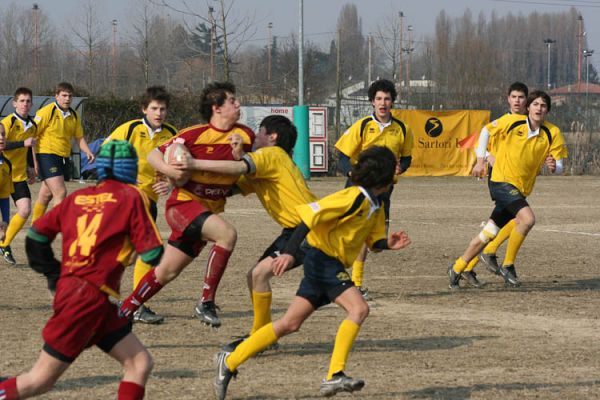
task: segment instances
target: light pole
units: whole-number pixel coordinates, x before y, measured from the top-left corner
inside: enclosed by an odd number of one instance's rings
[[[543,40],[545,45],[546,43],[547,49],[547,87],[549,91],[551,88],[551,83],[550,78],[551,74],[550,71],[551,61],[550,63],[551,57],[551,45],[557,41],[552,39],[548,38]]]
[[[113,18],[112,23],[112,76],[111,83],[113,96],[116,95],[116,73],[117,51],[117,20]]]
[[[590,130],[590,136],[591,134],[591,127],[589,127],[589,106],[588,108],[589,102],[589,57],[593,55],[594,51],[595,50],[588,49],[584,49],[582,52],[583,57],[585,58],[586,68],[586,121],[586,125],[588,125],[588,129]]]
[[[402,59],[403,37],[403,24],[404,14],[401,10],[398,13],[400,21],[400,33],[399,37],[400,41],[399,46],[400,51],[399,51],[398,74],[398,103],[400,106],[401,102],[402,77]]]
[[[414,49],[412,46],[412,36],[413,26],[408,24],[407,30],[409,35],[408,43],[407,47],[402,48],[402,51],[406,53],[407,55],[406,79],[407,88],[406,96],[407,108],[408,104],[410,95],[411,86],[410,88],[410,70],[411,58],[411,54]]]
[[[267,57],[268,59],[268,63],[267,78],[270,86],[271,80],[272,56],[272,33],[273,23],[269,21],[268,26],[268,44],[267,49],[268,53]]]
[[[210,77],[211,81],[215,81],[215,50],[216,28],[215,20],[213,15],[214,9],[211,5],[208,8],[210,24],[211,24],[210,29]]]

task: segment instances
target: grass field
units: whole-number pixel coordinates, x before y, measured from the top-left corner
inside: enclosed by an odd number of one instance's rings
[[[345,372],[366,380],[364,391],[339,398],[397,399],[600,399],[600,228],[600,182],[597,177],[540,177],[530,201],[538,222],[522,247],[516,264],[523,286],[516,289],[505,288],[502,280],[478,266],[479,278],[487,283],[483,288],[449,292],[446,272],[447,264],[460,255],[493,208],[485,183],[471,178],[401,178],[392,196],[392,228],[403,227],[414,241],[405,251],[371,255],[366,263],[365,282],[372,294],[371,312],[358,337]],[[255,197],[235,197],[230,200],[225,217],[237,226],[240,238],[217,297],[223,323],[219,330],[210,330],[193,317],[193,307],[200,294],[206,252],[153,300],[152,307],[167,317],[162,326],[135,325],[134,331],[150,349],[156,364],[147,388],[147,399],[212,399],[213,357],[219,346],[248,331],[252,321],[244,274],[281,230],[268,217]],[[315,313],[297,333],[282,340],[278,351],[270,351],[244,364],[229,389],[230,399],[317,399],[320,381],[326,373],[336,329],[345,314],[335,306],[329,306]],[[12,245],[18,265],[14,268],[0,262],[0,375],[20,373],[30,367],[42,346],[40,331],[51,312],[51,300],[43,279],[25,266],[24,235],[22,231]],[[94,348],[84,353],[44,399],[115,399],[121,372],[118,364]],[[275,318],[282,314],[296,290],[302,272],[300,268],[273,281]],[[311,179],[310,186],[320,197],[344,186],[341,178]],[[159,227],[165,239],[170,232],[159,211]],[[126,271],[123,293],[131,291],[131,270]],[[70,192],[81,186],[77,183],[69,183]]]

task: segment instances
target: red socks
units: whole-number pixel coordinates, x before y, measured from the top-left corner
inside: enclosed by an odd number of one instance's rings
[[[216,245],[211,248],[208,259],[206,273],[204,280],[203,294],[202,295],[201,302],[214,301],[217,288],[227,266],[228,261],[232,252]]]
[[[0,400],[18,400],[19,398],[17,390],[17,386],[16,377],[12,377],[0,382]]]
[[[119,386],[118,393],[118,400],[142,400],[144,397],[145,391],[144,387],[132,382],[125,381],[121,381]]]
[[[123,302],[120,308],[120,313],[126,317],[130,317],[142,304],[154,296],[157,292],[161,290],[163,286],[157,281],[154,269],[151,269],[140,281],[134,290]]]

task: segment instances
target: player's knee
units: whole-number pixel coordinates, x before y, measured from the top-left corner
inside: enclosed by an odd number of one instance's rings
[[[297,332],[300,328],[303,322],[302,320],[294,319],[284,319],[282,324],[280,325],[281,329],[282,336],[291,334]]]
[[[478,237],[481,241],[482,243],[486,244],[493,240],[497,235],[500,229],[498,227],[494,222],[490,221],[488,221],[484,226],[481,232],[479,233]]]
[[[348,315],[349,319],[350,319],[360,324],[361,324],[365,321],[369,314],[370,310],[369,305],[365,302],[363,302],[359,305],[355,305],[352,309],[348,311]]]
[[[128,371],[133,373],[139,377],[148,377],[150,374],[154,366],[154,362],[152,357],[148,351],[143,351],[138,353],[133,357],[124,363],[124,369]]]
[[[272,268],[271,263],[272,265],[272,260],[269,256],[267,259],[263,260],[249,271],[249,274],[254,282],[264,282],[269,280],[273,275]]]
[[[520,225],[524,227],[526,231],[529,231],[534,226],[536,221],[535,218],[534,214],[530,213],[522,216],[518,216],[516,221],[518,225]]]

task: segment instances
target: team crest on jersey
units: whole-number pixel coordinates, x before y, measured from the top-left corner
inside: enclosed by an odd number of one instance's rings
[[[336,276],[339,281],[350,281],[351,279],[349,275],[346,271],[341,271],[343,272],[339,272]]]

